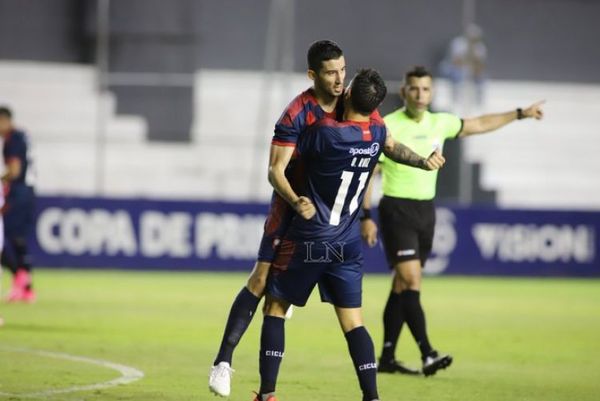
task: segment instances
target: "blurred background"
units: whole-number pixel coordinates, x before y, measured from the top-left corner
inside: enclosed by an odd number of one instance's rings
[[[338,42],[345,52],[349,76],[360,67],[376,67],[386,79],[390,94],[381,110],[383,115],[402,105],[397,93],[405,70],[414,65],[424,65],[436,73],[434,111],[451,111],[463,117],[512,110],[545,98],[545,120],[516,122],[492,134],[460,141],[448,141],[444,151],[449,162],[440,175],[437,251],[447,259],[433,270],[462,273],[600,275],[600,263],[597,257],[600,202],[600,131],[600,54],[598,50],[600,2],[592,0],[435,0],[420,1],[292,0],[118,0],[0,0],[0,103],[12,107],[17,125],[29,133],[37,178],[38,224],[32,239],[37,265],[46,266],[211,269],[247,269],[254,259],[271,190],[266,178],[268,150],[274,123],[289,101],[311,84],[306,75],[306,50],[312,41],[327,38]],[[478,40],[474,52],[477,72],[461,80],[447,70],[448,64],[473,36]],[[386,272],[379,249],[369,268]],[[480,237],[477,224],[493,224]],[[472,265],[472,270],[451,270],[453,265]],[[480,257],[468,263],[470,253]]]

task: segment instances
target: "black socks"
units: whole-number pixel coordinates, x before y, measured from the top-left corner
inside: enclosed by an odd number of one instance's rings
[[[344,334],[348,343],[348,347],[363,394],[363,401],[370,401],[378,398],[376,378],[377,368],[373,343],[371,338],[365,327],[360,326]]]
[[[239,293],[233,303],[231,308],[224,333],[219,352],[213,364],[216,365],[220,362],[228,362],[231,366],[232,360],[233,352],[249,325],[260,301],[260,297],[255,297],[245,286]]]
[[[285,319],[272,316],[265,316],[263,322],[261,334],[260,345],[259,363],[261,380],[260,391],[261,395],[275,392],[276,384],[280,365],[284,356],[285,340],[285,326],[284,328]]]

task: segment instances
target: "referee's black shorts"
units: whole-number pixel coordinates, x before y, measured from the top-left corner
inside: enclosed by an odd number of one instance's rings
[[[384,196],[381,200],[379,206],[379,219],[383,243],[388,263],[391,269],[396,263],[418,259],[424,265],[432,249],[435,223],[435,208],[432,200],[417,200]]]

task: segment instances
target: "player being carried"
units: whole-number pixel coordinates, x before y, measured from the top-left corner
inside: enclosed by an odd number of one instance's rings
[[[382,152],[389,158],[426,170],[439,169],[445,160],[437,150],[426,159],[411,152],[409,157],[406,153],[406,147],[394,141],[379,118],[373,118],[372,114],[384,99],[387,90],[383,81],[375,70],[367,69],[358,72],[344,96],[344,113],[342,123],[326,118],[318,122],[297,140],[298,161],[304,166],[304,186],[294,191],[285,176],[277,169],[270,169],[269,179],[275,190],[291,206],[299,202],[313,206],[313,213],[294,216],[273,262],[268,281],[260,351],[260,367],[261,385],[255,401],[275,401],[275,390],[279,368],[284,354],[284,316],[290,304],[303,307],[318,282],[322,301],[332,303],[345,337],[363,395],[363,401],[377,400],[376,363],[373,342],[362,321],[362,269],[363,259],[358,214],[366,186]]]
[[[340,115],[342,107],[336,107],[338,98],[343,93],[346,68],[343,52],[337,44],[326,39],[312,43],[307,54],[308,76],[313,82],[313,86],[300,94],[289,104],[275,126],[275,134],[270,151],[270,169],[288,177],[290,182],[288,192],[297,184],[299,170],[293,157],[297,140],[306,129],[320,119],[326,116],[333,118]],[[251,321],[264,292],[268,273],[275,254],[293,216],[299,214],[305,217],[314,212],[314,206],[300,197],[292,206],[274,191],[257,260],[245,286],[240,290],[231,307],[219,350],[209,374],[209,391],[222,396],[229,396],[231,390],[230,385],[233,353]],[[418,156],[407,147],[403,147],[402,162],[411,163],[413,157]],[[379,118],[377,111],[373,113]]]

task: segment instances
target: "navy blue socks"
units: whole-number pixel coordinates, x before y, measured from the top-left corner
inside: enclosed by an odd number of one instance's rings
[[[254,315],[260,301],[260,297],[255,297],[245,286],[239,293],[233,303],[231,308],[224,333],[219,352],[215,360],[213,365],[216,365],[220,362],[228,362],[231,366],[232,362],[233,351],[238,344],[241,338],[247,329]]]
[[[370,401],[378,398],[376,378],[377,368],[375,357],[374,346],[371,338],[365,327],[361,326],[350,331],[345,334],[349,350],[359,381],[361,389],[363,393],[363,401]]]
[[[261,334],[260,345],[259,363],[261,380],[260,391],[261,395],[275,392],[276,384],[280,366],[283,358],[285,345],[285,330],[284,325],[286,319],[272,316],[265,316],[263,322]]]

